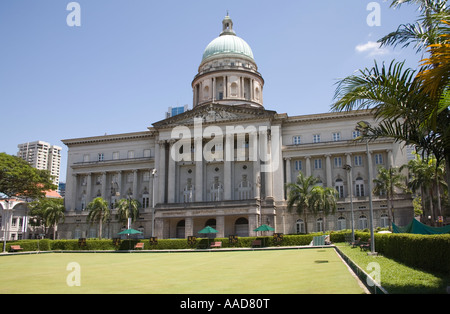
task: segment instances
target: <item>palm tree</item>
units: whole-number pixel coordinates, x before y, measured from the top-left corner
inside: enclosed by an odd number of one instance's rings
[[[408,183],[408,187],[413,191],[420,190],[422,198],[422,208],[426,209],[425,203],[427,198],[429,203],[428,208],[432,221],[435,221],[436,213],[442,216],[441,199],[441,190],[446,187],[447,184],[444,179],[444,166],[440,163],[432,156],[430,156],[426,159],[422,159],[417,154],[415,159],[408,162],[408,164],[404,166],[408,169],[411,176]],[[436,206],[434,206],[433,201],[434,197],[436,200]]]
[[[384,167],[379,167],[377,177],[373,180],[374,184],[373,194],[379,194],[386,193],[387,198],[387,202],[389,222],[389,229],[392,230],[392,223],[395,223],[394,209],[393,204],[394,199],[397,193],[397,189],[404,191],[406,190],[406,186],[405,181],[406,177],[400,172],[398,168],[392,167],[388,169]]]
[[[110,209],[108,205],[108,202],[101,197],[98,197],[94,199],[87,205],[87,209],[89,212],[87,219],[90,222],[98,222],[99,224],[99,239],[103,238],[102,237],[102,223],[107,221],[110,217],[111,213]]]
[[[117,214],[117,218],[120,222],[128,224],[128,228],[130,228],[130,226],[128,222],[132,223],[136,221],[139,215],[139,209],[141,205],[137,200],[129,198],[130,199],[120,199],[116,204]]]
[[[330,213],[334,213],[336,209],[337,205],[338,191],[334,188],[318,186],[314,186],[311,191],[311,197],[310,210],[316,215],[321,212],[323,213],[326,218]]]
[[[404,62],[396,62],[392,61],[389,67],[380,67],[375,63],[374,67],[360,71],[358,75],[353,75],[343,79],[338,84],[335,95],[336,102],[331,107],[336,111],[359,109],[371,109],[380,125],[372,127],[369,133],[371,138],[388,137],[400,142],[413,145],[425,155],[434,155],[438,162],[445,159],[448,177],[446,182],[450,183],[450,113],[448,108],[449,56],[449,38],[450,30],[448,21],[450,15],[446,0],[392,0],[391,7],[398,7],[404,3],[410,3],[419,5],[420,16],[416,23],[400,25],[398,29],[379,40],[381,45],[403,45],[403,47],[413,44],[418,52],[423,51],[428,47],[431,56],[423,61],[422,68],[418,71],[410,69],[403,69]]]
[[[318,181],[318,179],[311,176],[307,177],[300,171],[295,183],[290,183],[285,186],[288,190],[288,196],[287,207],[289,212],[293,211],[294,207],[298,215],[304,216],[305,228],[305,232],[308,233],[307,224],[307,212],[311,207],[313,200],[311,192],[315,185]]]
[[[60,221],[63,222],[65,221],[65,208],[62,200],[54,200],[54,201],[47,203],[45,207],[44,206],[43,217],[46,226],[53,226],[53,239],[56,239],[56,234],[57,226]]]

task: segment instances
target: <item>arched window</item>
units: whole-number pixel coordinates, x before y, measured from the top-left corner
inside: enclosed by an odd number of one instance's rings
[[[185,220],[181,220],[177,223],[176,230],[176,238],[185,238]]]
[[[203,99],[206,100],[210,98],[209,91],[209,86],[205,86],[203,92]]]
[[[355,193],[357,197],[360,197],[365,196],[364,185],[364,180],[360,177],[358,177],[355,182]]]
[[[344,198],[344,184],[342,179],[338,178],[335,182],[335,187],[338,193],[338,197],[340,198]]]
[[[380,218],[380,227],[383,228],[389,227],[389,218],[387,214],[382,214]]]
[[[205,224],[205,228],[207,226],[209,226],[215,229],[216,227],[216,219],[208,219]]]
[[[337,219],[337,230],[342,230],[346,229],[346,221],[345,217],[342,217],[342,216]]]
[[[231,96],[236,97],[238,94],[238,86],[236,82],[233,82],[230,87],[230,90]]]
[[[365,215],[361,215],[358,220],[358,225],[359,229],[364,229],[368,228],[368,221],[366,216]]]
[[[324,227],[323,222],[323,218],[318,218],[316,221],[316,231],[319,232],[323,232]]]
[[[238,218],[235,223],[235,235],[237,235],[239,237],[247,237],[249,236],[248,221],[246,218],[242,217],[240,218]]]
[[[305,233],[305,225],[303,220],[302,219],[298,219],[296,222],[296,232],[297,234],[304,233]]]

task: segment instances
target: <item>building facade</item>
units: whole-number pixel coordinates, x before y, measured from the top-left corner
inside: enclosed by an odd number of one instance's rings
[[[59,183],[60,174],[61,158],[61,152],[62,148],[58,146],[49,144],[49,143],[42,141],[36,141],[34,142],[29,142],[17,145],[19,150],[17,156],[23,159],[29,163],[33,167],[37,169],[44,170],[48,170],[53,177],[54,178],[53,183],[57,186]]]
[[[218,231],[217,237],[258,235],[253,230],[263,223],[273,226],[276,232],[288,234],[318,231],[351,229],[351,208],[353,207],[355,228],[367,228],[369,224],[369,177],[375,178],[378,166],[399,166],[407,162],[406,151],[401,144],[385,139],[370,142],[367,155],[366,144],[353,139],[359,136],[354,127],[361,121],[376,123],[369,111],[360,111],[294,116],[266,109],[263,104],[264,81],[248,44],[236,35],[231,18],[227,15],[222,23],[222,33],[206,47],[197,74],[192,81],[193,109],[156,122],[142,132],[62,140],[68,147],[68,160],[65,204],[67,212],[65,222],[58,227],[59,238],[98,237],[98,226],[87,223],[86,205],[96,197],[102,197],[108,201],[113,212],[111,220],[103,224],[102,236],[112,238],[125,228],[125,224],[114,220],[114,203],[121,198],[136,198],[141,204],[139,219],[132,226],[143,232],[143,237],[156,236],[160,238],[185,238],[189,236],[199,236],[198,231],[209,225]],[[308,215],[307,219],[287,210],[287,197],[286,184],[295,181],[299,171],[318,178],[319,184],[337,189],[339,198],[337,212],[332,215]],[[401,197],[395,201],[395,218],[398,225],[409,223],[413,216],[411,198]],[[384,195],[373,195],[374,227],[387,227],[387,201]]]

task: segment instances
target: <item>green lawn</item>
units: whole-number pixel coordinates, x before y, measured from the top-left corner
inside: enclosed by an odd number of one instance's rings
[[[149,293],[172,294],[266,294],[327,293],[362,294],[364,291],[332,248],[318,249],[216,252],[174,253],[52,253],[47,254],[4,256],[0,257],[0,293]],[[69,287],[65,280],[71,272],[65,269],[71,261],[80,264],[80,286]]]
[[[354,248],[344,243],[335,244],[340,248],[342,252],[369,274],[374,270],[367,268],[369,264],[375,262],[379,264],[379,279],[381,286],[387,290],[391,294],[422,294],[426,293],[431,294],[446,294],[450,281],[449,277],[442,274],[433,273],[416,269],[382,256],[368,256],[367,252],[362,251],[358,248]]]

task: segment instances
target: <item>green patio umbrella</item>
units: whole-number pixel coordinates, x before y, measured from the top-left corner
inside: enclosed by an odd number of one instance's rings
[[[127,229],[118,233],[120,235],[125,235],[125,234],[129,236],[131,234],[141,234],[143,233],[139,231],[131,228],[129,229]],[[131,242],[129,242],[129,248],[131,251]]]
[[[265,224],[262,225],[257,228],[253,230],[255,231],[275,231],[275,229]]]
[[[198,233],[207,234],[211,234],[215,233],[214,234],[218,232],[218,231],[213,228],[209,226],[206,226],[206,227],[198,232]]]
[[[137,234],[141,234],[143,233],[139,231],[134,229],[127,229],[123,231],[118,233],[118,234],[123,235]]]
[[[265,224],[262,225],[257,228],[253,230],[255,231],[275,231],[275,229]],[[265,239],[263,239],[264,243],[264,247],[265,245]]]
[[[213,228],[209,226],[206,226],[206,227],[198,232],[198,233],[203,234],[216,234],[218,231]],[[209,245],[209,235],[208,237],[208,247]]]

